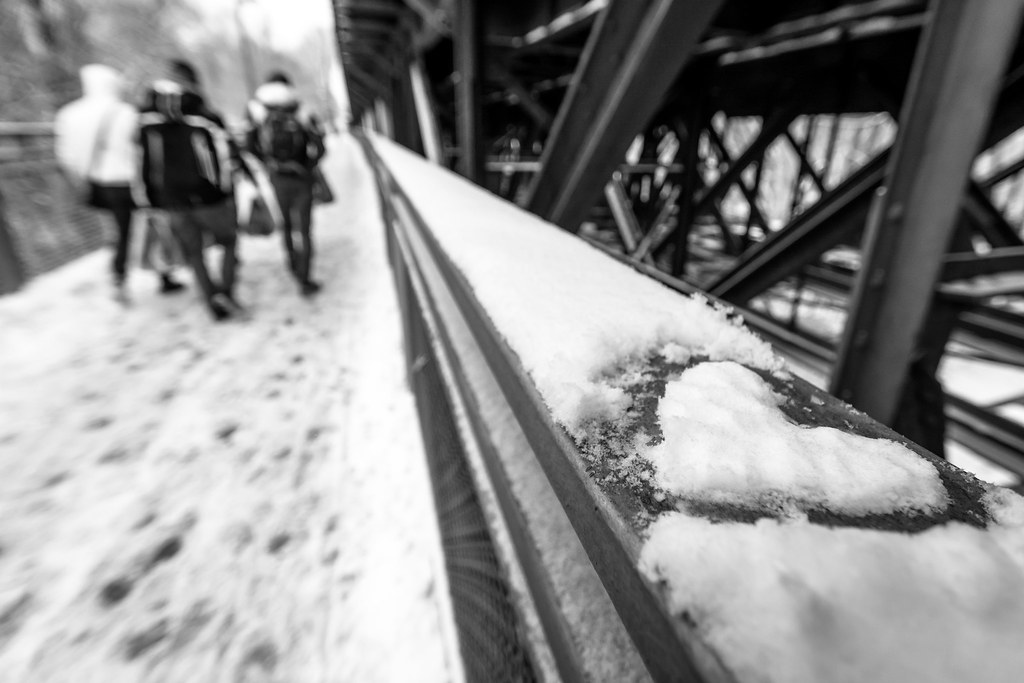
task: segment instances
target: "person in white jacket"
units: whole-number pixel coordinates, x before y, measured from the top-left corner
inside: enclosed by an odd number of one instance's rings
[[[122,99],[123,80],[118,71],[106,65],[90,64],[80,69],[83,96],[62,107],[57,113],[54,124],[56,157],[62,169],[78,185],[92,187],[87,199],[91,205],[109,212],[116,223],[117,235],[112,266],[114,282],[119,297],[123,299],[133,211],[136,206],[131,186],[137,181],[137,153],[138,111]],[[170,292],[183,288],[166,270],[161,273],[161,292]]]

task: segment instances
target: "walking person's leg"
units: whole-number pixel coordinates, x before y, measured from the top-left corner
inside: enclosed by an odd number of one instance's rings
[[[295,248],[293,231],[294,227],[294,220],[292,208],[294,194],[290,177],[274,172],[271,176],[271,182],[275,192],[282,216],[283,224],[281,229],[284,248],[289,270],[293,275],[297,275],[298,265],[298,255]]]
[[[298,270],[298,275],[302,288],[303,294],[312,294],[319,290],[321,286],[312,279],[312,270],[314,250],[311,234],[312,192],[312,182],[303,179],[297,189],[294,205],[296,227],[300,235],[302,247],[301,258]]]
[[[181,247],[185,259],[193,271],[201,295],[207,308],[215,320],[222,320],[228,317],[229,313],[225,308],[214,301],[214,297],[218,292],[210,278],[204,258],[204,240],[201,219],[197,219],[194,209],[184,209],[169,212],[169,217],[171,229]]]
[[[221,291],[234,303],[234,292],[238,259],[237,254],[237,240],[238,230],[236,205],[233,200],[228,199],[223,205],[211,208],[209,229],[214,237],[214,241],[222,247],[221,271]]]
[[[173,277],[174,268],[184,260],[171,233],[166,212],[154,209],[144,209],[136,212],[142,214],[144,228],[143,232],[142,265],[158,274],[160,281],[159,293],[167,294],[183,290],[185,286]]]
[[[214,292],[212,296],[212,302],[234,314],[244,315],[245,311],[237,301],[234,294],[237,260],[237,236],[238,230],[236,206],[233,200],[229,199],[222,203],[197,210],[196,216],[202,232],[210,237],[215,244],[219,246],[221,251],[220,274],[219,282],[213,283]]]
[[[115,221],[117,233],[112,268],[115,284],[121,286],[126,281],[127,263],[130,245],[133,205],[130,193],[127,188],[108,187],[104,189],[105,199],[108,209]]]
[[[233,302],[235,298],[234,293],[237,265],[237,237],[233,235],[229,238],[225,238],[221,245],[222,249],[221,276],[222,290]]]

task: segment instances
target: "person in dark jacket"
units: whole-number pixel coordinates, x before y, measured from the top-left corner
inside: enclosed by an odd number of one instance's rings
[[[295,90],[286,73],[274,72],[256,91],[246,110],[251,129],[247,137],[247,147],[267,168],[283,217],[282,235],[289,268],[296,279],[303,295],[312,295],[321,287],[312,277],[314,247],[311,234],[314,170],[324,154],[324,131],[317,117],[301,106]]]
[[[146,92],[140,112],[139,142],[142,150],[141,182],[146,204],[168,212],[171,229],[193,271],[204,302],[216,321],[245,313],[234,297],[235,276],[237,260],[237,220],[233,194],[233,174],[237,168],[245,170],[236,147],[221,117],[209,108],[201,93],[197,73],[189,63],[176,60],[170,63],[168,78],[154,82]],[[209,243],[218,245],[222,252],[219,277],[217,281],[210,277],[203,249]]]

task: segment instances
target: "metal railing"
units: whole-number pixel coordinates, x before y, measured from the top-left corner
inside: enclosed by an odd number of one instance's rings
[[[53,126],[49,123],[22,123],[0,122],[0,294],[12,292],[22,286],[28,279],[53,269],[102,246],[106,239],[102,220],[97,213],[84,207],[75,196],[69,183],[59,170],[55,159]]]
[[[731,673],[685,619],[671,613],[664,587],[648,580],[636,568],[644,536],[643,515],[658,514],[639,494],[594,476],[570,436],[554,421],[536,389],[460,270],[456,268],[404,189],[364,136],[356,131],[378,182],[390,258],[406,333],[410,381],[418,402],[429,459],[449,462],[457,455],[466,459],[468,478],[432,464],[441,529],[451,500],[478,499],[483,507],[481,518],[508,531],[486,535],[498,564],[486,564],[486,581],[467,582],[458,565],[467,558],[448,546],[451,593],[467,672],[491,672],[471,680],[640,680],[733,681]],[[936,515],[886,515],[870,519],[870,525],[891,530],[920,530],[952,520],[984,525],[985,513],[978,500],[983,491],[975,480],[841,402],[796,378],[787,384],[787,396],[808,424],[835,426],[860,435],[897,440],[933,462],[956,505]],[[586,599],[607,601],[610,625],[596,618],[585,624],[573,620],[574,587],[559,581],[564,567],[545,553],[542,526],[533,515],[539,493],[524,494],[514,471],[522,461],[536,466],[571,527],[569,531],[601,586],[600,596]],[[604,629],[623,629],[631,643],[605,655],[629,662],[616,679],[598,675],[586,642],[603,637]],[[482,647],[477,622],[484,614],[492,625],[500,647]],[[864,521],[829,512],[817,522],[829,526],[864,526]],[[512,454],[505,453],[509,430],[522,437]],[[492,491],[493,508],[488,509],[482,491]],[[506,663],[494,653],[512,652]]]

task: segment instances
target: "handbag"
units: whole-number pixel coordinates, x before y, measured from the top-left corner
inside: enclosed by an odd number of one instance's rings
[[[312,200],[314,204],[327,204],[333,202],[335,198],[334,194],[322,171],[318,165],[312,171],[313,184],[312,185]]]
[[[251,235],[266,236],[274,233],[278,222],[277,218],[264,192],[254,181],[242,176],[235,181],[235,199],[238,225],[241,232]]]

